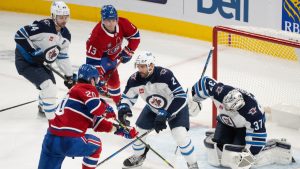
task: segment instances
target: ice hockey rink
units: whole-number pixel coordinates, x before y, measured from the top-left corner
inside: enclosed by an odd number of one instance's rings
[[[42,141],[48,126],[47,120],[37,118],[37,101],[26,105],[1,112],[0,117],[0,169],[30,169],[37,168],[40,154]],[[147,50],[153,52],[156,56],[156,63],[160,66],[166,67],[172,70],[179,81],[185,88],[190,87],[199,79],[211,45],[210,43],[181,37],[140,30],[141,36],[141,44],[136,52]],[[13,38],[15,33],[20,27],[31,23],[32,21],[44,18],[46,16],[41,16],[25,14],[20,14],[8,12],[0,12],[0,76],[1,81],[0,93],[1,97],[0,108],[2,109],[37,99],[38,92],[33,85],[17,73],[14,63],[14,55],[15,43]],[[203,109],[198,116],[191,118],[191,127],[190,134],[194,143],[200,169],[201,168],[210,169],[215,168],[208,165],[203,140],[205,137],[205,131],[211,127],[211,102],[208,100],[203,103]],[[67,25],[72,35],[72,40],[69,52],[74,70],[77,71],[78,67],[85,62],[85,42],[89,34],[96,23],[90,22],[71,20]],[[176,144],[171,137],[170,131],[167,129],[157,135],[155,132],[150,133],[147,141],[152,147],[178,169],[187,169],[186,163],[178,151],[175,155]],[[268,117],[266,126],[269,138],[285,138],[292,144],[294,157],[297,163],[287,166],[276,165],[261,167],[264,169],[270,168],[275,169],[293,169],[300,168],[300,130],[281,127],[274,123]],[[258,56],[246,57],[238,57],[244,53],[238,51],[228,51],[228,55],[236,55],[233,60],[228,59],[224,66],[223,74],[236,72],[236,78],[232,77],[233,80],[226,82],[239,87],[241,82],[234,82],[240,76],[249,76],[249,82],[254,75],[240,71],[244,69],[231,69],[232,64],[242,67],[242,63],[246,62],[255,65],[255,70],[258,74],[265,71],[264,60],[259,60]],[[131,141],[112,134],[102,133],[93,133],[101,138],[103,144],[102,153],[99,162],[107,157]],[[300,96],[299,72],[295,78],[284,74],[277,76],[281,78],[269,79],[264,76],[264,81],[270,81],[270,88],[280,84],[283,79],[296,78],[295,83],[287,85],[287,88],[292,88],[293,92],[284,97],[288,100],[290,94],[294,95],[292,102],[300,102]],[[118,169],[122,167],[123,160],[131,155],[132,151],[130,146],[118,154],[98,167],[105,169]],[[170,168],[167,164],[150,150],[142,168],[145,169],[166,169]],[[119,65],[119,71],[123,88],[128,78],[135,70],[133,65],[134,57],[130,63]],[[66,158],[62,166],[63,169],[80,169],[82,158]],[[56,76],[57,84],[59,91],[59,98],[63,98],[67,91],[67,89],[60,78]],[[144,104],[140,99],[133,109],[134,117],[130,120],[133,124]],[[267,103],[272,96],[265,96],[264,92],[253,93],[263,103]],[[300,63],[288,63],[289,71],[300,72]],[[268,59],[268,64],[278,64],[282,61]],[[206,75],[211,76],[211,64],[209,64]]]

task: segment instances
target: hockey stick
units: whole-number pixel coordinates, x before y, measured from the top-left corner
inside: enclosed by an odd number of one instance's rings
[[[208,57],[207,57],[205,65],[202,71],[202,73],[200,79],[202,79],[205,73],[209,62],[213,52],[214,48],[212,47],[209,52]]]
[[[10,107],[3,109],[0,110],[0,112],[1,112],[11,109],[22,106],[28,104],[38,101],[39,100],[34,100],[20,104]]]
[[[148,148],[152,151],[159,157],[167,164],[172,168],[173,168],[175,167],[163,157],[156,151],[148,144],[141,139],[141,137],[137,136],[136,138],[140,141]],[[117,122],[124,128],[128,131],[129,131],[129,129],[117,119],[114,120]]]
[[[210,50],[208,55],[203,69],[202,72],[200,79],[202,79],[206,71],[208,65],[214,49],[213,46]],[[174,154],[176,154],[178,149],[178,145],[175,150]],[[200,108],[201,111],[201,105],[200,107],[199,103],[197,103]],[[187,89],[186,94],[188,91]]]
[[[137,137],[136,139],[135,139],[120,149],[108,157],[97,164],[96,167],[100,166],[102,164],[116,155],[128,147],[132,144],[136,142],[138,139]],[[140,139],[148,134],[154,130],[152,129],[153,130],[149,130],[140,136],[139,135],[139,139]]]
[[[44,65],[47,69],[52,71],[59,76],[64,80],[66,80],[66,79],[60,72],[53,68],[50,64],[45,64],[47,65]]]

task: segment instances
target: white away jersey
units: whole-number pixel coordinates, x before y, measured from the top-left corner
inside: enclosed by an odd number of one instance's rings
[[[177,114],[187,103],[187,96],[180,84],[175,77],[171,71],[165,68],[155,66],[153,74],[146,78],[141,77],[138,72],[134,73],[129,79],[126,86],[125,90],[122,96],[121,103],[125,103],[129,105],[129,106],[133,106],[137,100],[139,95],[147,104],[153,112],[157,113],[159,109],[165,109],[169,114],[169,116]]]

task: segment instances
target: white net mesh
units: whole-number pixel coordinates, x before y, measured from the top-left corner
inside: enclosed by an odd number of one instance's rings
[[[242,35],[238,35],[233,33],[229,33],[225,30],[220,30],[217,34],[217,45],[218,49],[217,53],[218,65],[218,69],[217,73],[219,81],[247,90],[255,95],[260,103],[265,107],[271,107],[278,104],[283,104],[296,106],[300,108],[300,79],[299,48],[292,47],[276,43],[270,42],[267,37],[265,40],[258,39],[254,36],[249,37]],[[239,27],[233,26],[229,28],[250,32],[260,35],[258,36],[264,35],[279,39],[288,40],[295,43],[299,43],[300,48],[300,35],[291,33],[260,28],[246,27]]]

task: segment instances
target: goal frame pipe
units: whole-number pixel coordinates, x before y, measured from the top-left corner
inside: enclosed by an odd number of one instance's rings
[[[270,42],[279,44],[292,47],[299,48],[300,48],[300,43],[278,38],[276,38],[269,36],[265,35],[261,35],[256,33],[249,32],[228,27],[224,26],[215,26],[213,29],[213,38],[212,45],[214,49],[213,51],[212,62],[212,77],[217,80],[218,80],[218,32],[224,32],[229,33],[229,36],[228,43],[231,44],[231,34],[239,35],[242,36]],[[216,126],[217,109],[213,102],[212,104],[212,127],[215,128]]]

